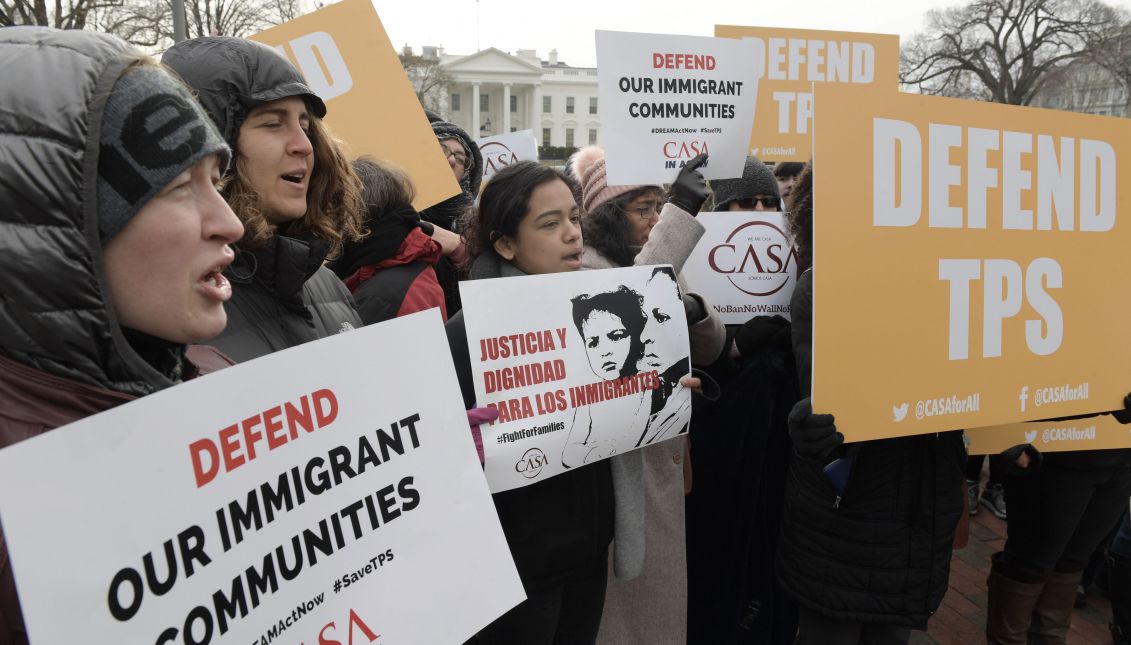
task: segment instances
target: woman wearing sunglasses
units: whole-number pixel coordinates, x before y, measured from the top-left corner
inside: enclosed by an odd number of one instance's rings
[[[741,211],[778,212],[782,210],[778,183],[770,168],[755,157],[747,157],[741,178],[711,181],[711,185],[715,195],[715,212]]]

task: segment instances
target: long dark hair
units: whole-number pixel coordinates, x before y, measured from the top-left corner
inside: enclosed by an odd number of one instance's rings
[[[628,218],[635,215],[626,213],[624,209],[628,203],[643,195],[654,192],[663,194],[657,186],[643,186],[600,204],[585,216],[582,223],[583,237],[587,244],[618,266],[631,266],[636,255],[639,251],[630,244],[631,235]]]
[[[493,176],[482,190],[478,206],[469,216],[467,225],[464,229],[464,237],[472,259],[486,252],[493,252],[494,242],[504,236],[515,238],[522,219],[526,216],[531,195],[539,186],[557,180],[564,182],[570,189],[576,203],[580,201],[580,188],[577,183],[559,170],[531,161],[523,161],[508,166]]]
[[[629,335],[630,339],[629,353],[620,369],[619,377],[634,375],[638,372],[637,364],[644,354],[642,335],[647,319],[643,311],[643,296],[621,284],[615,291],[595,294],[591,296],[584,293],[571,299],[573,320],[584,345],[585,339],[583,324],[594,312],[606,312],[619,318]]]

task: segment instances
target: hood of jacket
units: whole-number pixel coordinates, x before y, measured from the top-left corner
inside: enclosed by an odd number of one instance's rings
[[[466,131],[454,124],[443,121],[435,121],[430,124],[438,140],[451,139],[458,139],[467,152],[469,165],[465,170],[464,178],[459,182],[463,193],[473,201],[479,193],[484,169],[482,155],[477,144]]]
[[[32,27],[11,27],[0,30],[0,88],[20,88],[15,91],[0,91],[0,136],[5,137],[4,154],[0,156],[0,352],[19,362],[51,374],[138,396],[172,385],[172,381],[145,362],[125,339],[109,301],[98,230],[96,186],[103,111],[113,84],[126,67],[143,56],[119,38],[93,32]]]
[[[243,38],[216,36],[182,41],[166,51],[161,62],[175,70],[196,93],[199,101],[214,121],[221,134],[234,151],[239,130],[249,111],[257,106],[286,97],[297,96],[304,98],[316,117],[323,118],[327,112],[325,104],[307,85],[297,68],[271,47]]]

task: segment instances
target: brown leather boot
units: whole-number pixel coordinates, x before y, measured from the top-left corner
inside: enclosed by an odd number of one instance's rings
[[[1032,645],[1065,645],[1077,590],[1082,578],[1082,571],[1068,572],[1054,572],[1045,575],[1045,584],[1032,614],[1028,643]]]
[[[1044,583],[1023,583],[1010,578],[992,569],[988,581],[988,599],[986,633],[988,645],[1026,645],[1031,617],[1043,589]]]

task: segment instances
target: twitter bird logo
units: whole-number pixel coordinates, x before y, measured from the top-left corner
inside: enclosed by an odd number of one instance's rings
[[[892,408],[894,420],[896,422],[901,422],[906,418],[909,406],[906,402],[898,406],[893,406]]]
[[[1038,432],[1035,430],[1031,431],[1026,431],[1025,434],[1026,443],[1032,443],[1036,439]]]

